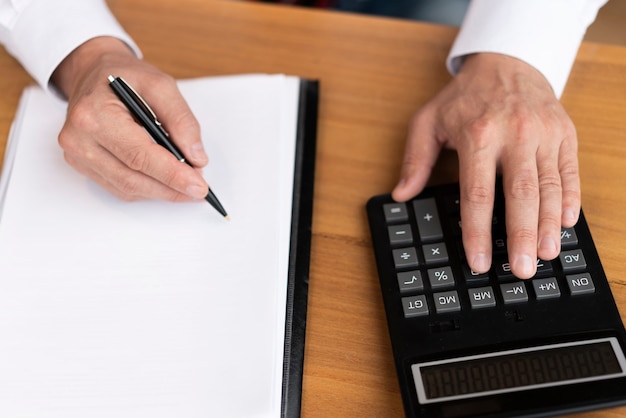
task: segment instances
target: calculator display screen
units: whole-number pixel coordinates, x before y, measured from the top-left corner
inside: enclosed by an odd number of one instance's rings
[[[550,345],[423,363],[411,365],[419,402],[423,404],[461,399],[503,393],[626,376],[626,360],[617,340],[613,338]]]

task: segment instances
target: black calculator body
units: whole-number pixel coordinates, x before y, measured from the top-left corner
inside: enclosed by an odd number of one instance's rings
[[[488,274],[476,274],[467,266],[461,241],[459,187],[458,183],[426,188],[419,196],[405,203],[395,203],[389,195],[375,196],[366,205],[394,358],[406,416],[447,418],[476,416],[499,417],[528,416],[550,416],[626,404],[626,334],[583,213],[575,227],[562,230],[561,255],[552,261],[537,260],[537,276],[527,280],[516,279],[510,272],[506,252],[506,231],[504,225],[504,198],[499,182],[493,217],[493,264]]]

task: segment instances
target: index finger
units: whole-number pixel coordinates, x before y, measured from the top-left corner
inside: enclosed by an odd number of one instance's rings
[[[470,130],[463,135],[470,135],[461,144],[459,151],[459,167],[462,233],[463,244],[469,266],[474,272],[483,273],[490,269],[492,260],[491,231],[495,193],[496,163],[496,151],[489,146],[476,146],[476,144],[487,144],[494,143],[488,140],[489,132],[474,133]],[[474,140],[478,135],[484,137],[478,141]]]
[[[159,74],[150,78],[149,88],[142,88],[145,82],[140,82],[140,94],[148,102],[172,140],[180,150],[190,164],[196,167],[203,167],[209,162],[201,139],[200,126],[188,104],[182,95],[175,80],[164,74]]]

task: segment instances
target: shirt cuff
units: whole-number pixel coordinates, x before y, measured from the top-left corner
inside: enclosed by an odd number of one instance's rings
[[[561,97],[578,50],[588,26],[594,21],[598,10],[608,0],[474,0],[470,4],[459,33],[448,56],[447,63],[448,70],[453,74],[457,73],[461,67],[464,57],[470,54],[485,52],[505,54],[526,62],[542,73],[551,85],[556,96]]]
[[[96,0],[54,0],[35,0],[20,13],[12,29],[11,33],[6,45],[7,51],[11,53],[43,88],[50,92],[57,93],[50,81],[52,74],[61,62],[76,48],[90,39],[101,36],[110,36],[123,40],[135,54],[140,57],[141,53],[138,47],[117,21],[108,8],[104,1]]]

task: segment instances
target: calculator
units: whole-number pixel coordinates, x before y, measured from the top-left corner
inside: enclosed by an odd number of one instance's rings
[[[520,280],[512,275],[506,254],[506,230],[504,220],[504,195],[500,179],[497,183],[492,226],[493,263],[489,273],[479,274],[472,271],[465,258],[461,237],[460,196],[458,183],[428,187],[414,199],[403,203],[394,202],[389,195],[374,196],[367,203],[367,212],[397,375],[407,417],[485,417],[551,416],[626,404],[626,333],[583,213],[574,228],[562,228],[560,256],[553,260],[537,260],[537,273],[532,279]]]

